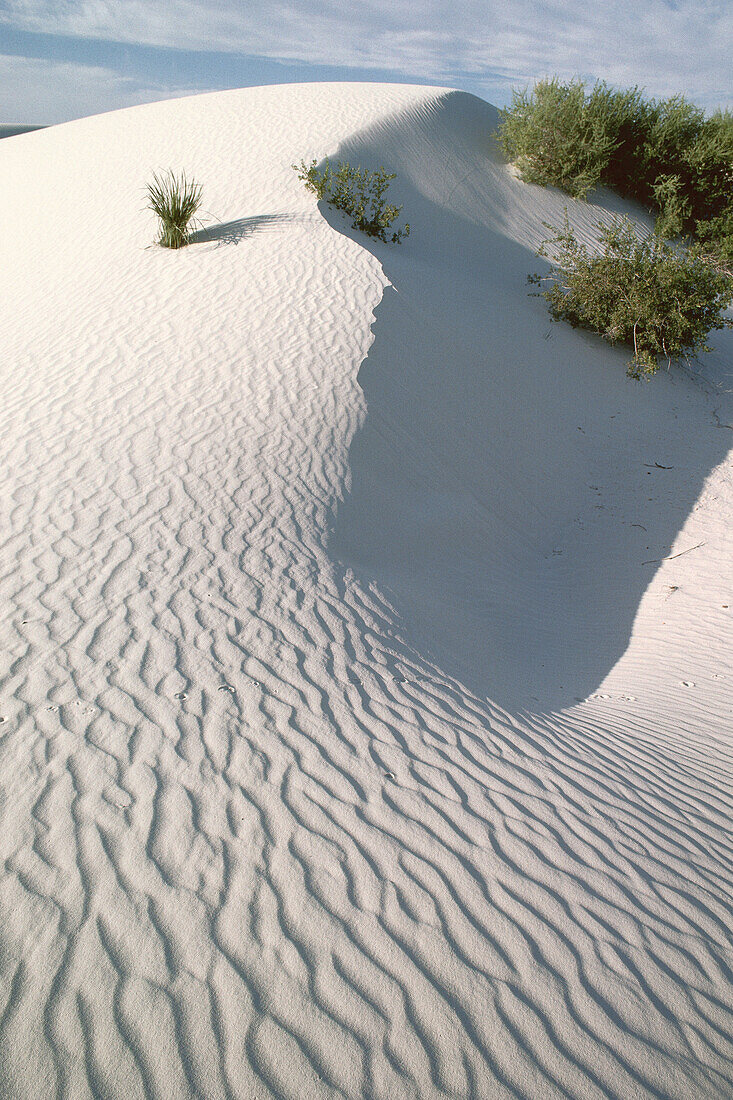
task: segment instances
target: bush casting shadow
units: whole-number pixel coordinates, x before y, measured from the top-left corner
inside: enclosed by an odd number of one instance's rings
[[[331,224],[375,253],[391,283],[376,310],[373,344],[358,373],[368,412],[349,449],[350,489],[336,511],[329,549],[343,575],[382,591],[395,611],[398,631],[405,644],[477,693],[509,707],[554,711],[592,693],[627,649],[638,606],[658,567],[641,563],[667,555],[709,472],[724,458],[731,438],[712,423],[709,397],[682,372],[661,375],[652,386],[628,380],[624,373],[624,352],[607,347],[600,338],[549,324],[543,303],[526,296],[526,275],[537,264],[533,252],[512,240],[501,228],[513,218],[512,201],[536,203],[536,192],[508,178],[505,167],[490,160],[486,132],[497,117],[490,105],[461,93],[451,93],[425,119],[411,117],[355,139],[337,151],[340,157],[368,163],[384,159],[398,174],[397,198],[410,213],[414,234],[403,248],[374,244],[346,229],[341,215],[323,208]],[[440,177],[440,191],[427,194],[416,127],[431,142],[441,131],[452,162]],[[480,206],[480,223],[469,215]]]

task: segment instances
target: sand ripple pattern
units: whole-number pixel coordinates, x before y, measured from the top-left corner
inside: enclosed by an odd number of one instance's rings
[[[34,292],[17,303],[18,333],[2,438],[0,827],[0,1095],[14,1100],[328,1098],[707,1098],[733,1096],[731,750],[718,744],[714,759],[651,717],[634,727],[625,711],[586,703],[557,715],[512,714],[479,697],[410,646],[383,591],[363,584],[328,555],[328,535],[348,478],[348,447],[367,412],[356,379],[385,280],[377,260],[327,226],[293,187],[287,219],[266,225],[246,242],[203,242],[201,270],[156,253],[135,256],[139,271],[121,298],[114,270],[92,295],[78,287],[66,309],[28,335]],[[354,103],[327,96],[301,107],[294,128],[332,104],[334,133],[359,125]],[[380,89],[366,102],[374,114],[430,99],[424,90]],[[219,131],[254,92],[222,94]],[[224,222],[268,211],[225,210]],[[285,115],[296,102],[268,90]],[[124,112],[137,141],[139,114]]]

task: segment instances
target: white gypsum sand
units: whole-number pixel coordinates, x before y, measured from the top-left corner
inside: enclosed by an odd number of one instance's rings
[[[550,322],[543,302],[526,294],[544,221],[569,221],[588,240],[598,219],[631,208],[604,192],[585,204],[519,181],[491,143],[497,112],[469,94],[402,85],[322,84],[221,92],[100,115],[2,142],[2,460],[0,782],[0,1096],[12,1098],[289,1098],[713,1098],[733,1095],[731,528],[731,334],[718,335],[698,373],[677,367],[644,385],[625,378],[627,351]],[[327,156],[398,173],[388,198],[402,204],[413,234],[399,247],[373,243],[303,189],[290,165]],[[152,173],[170,168],[202,183],[206,228],[178,253],[151,246],[157,231],[144,194]]]

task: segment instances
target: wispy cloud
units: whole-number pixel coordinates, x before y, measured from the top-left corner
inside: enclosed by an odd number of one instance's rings
[[[347,6],[340,0],[193,0],[91,0],[0,0],[0,21],[18,30],[187,50],[215,51],[358,70],[378,70],[481,90],[527,83],[543,75],[599,77],[619,85],[641,84],[654,96],[680,91],[707,107],[733,102],[730,59],[733,54],[733,27],[728,0],[645,0],[643,5],[626,0],[459,0],[451,5],[443,0],[354,0]]]
[[[0,55],[0,86],[2,90],[2,123],[47,124],[91,115],[128,106],[194,93],[196,88],[175,89],[133,79],[111,69],[33,58]]]

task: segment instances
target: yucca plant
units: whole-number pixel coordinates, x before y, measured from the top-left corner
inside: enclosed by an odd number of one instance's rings
[[[152,183],[147,184],[149,202],[148,206],[159,218],[161,229],[158,242],[161,246],[175,249],[183,247],[190,242],[190,226],[201,204],[202,198],[202,185],[188,179],[183,171],[178,177],[170,170],[160,176],[154,174]]]

